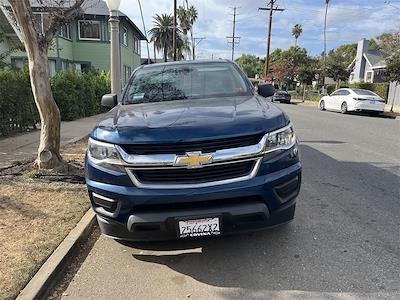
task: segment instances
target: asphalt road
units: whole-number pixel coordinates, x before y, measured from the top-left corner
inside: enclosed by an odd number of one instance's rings
[[[102,236],[98,240],[65,292],[63,299],[400,299],[400,120],[389,119],[318,111],[314,108],[291,105],[280,105],[291,117],[301,144],[302,161],[304,168],[302,189],[298,201],[295,221],[283,227],[257,233],[206,240],[124,245]]]

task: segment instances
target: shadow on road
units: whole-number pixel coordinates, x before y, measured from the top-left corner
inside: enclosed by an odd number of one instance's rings
[[[400,204],[399,199],[400,191],[399,178],[392,173],[367,163],[345,162],[335,160],[311,147],[302,144],[304,172],[302,191],[299,197],[295,221],[281,227],[256,233],[201,240],[182,240],[158,243],[132,243],[127,245],[133,248],[133,259],[167,266],[177,272],[209,285],[220,287],[233,287],[252,290],[298,290],[303,291],[367,293],[372,292],[400,291],[400,279],[398,275],[400,268]]]
[[[325,140],[303,140],[299,141],[302,143],[306,143],[313,144],[311,143],[324,144],[345,144],[346,142],[341,141]]]

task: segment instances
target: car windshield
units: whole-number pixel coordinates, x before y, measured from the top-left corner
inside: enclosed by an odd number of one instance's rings
[[[353,90],[357,95],[372,96],[376,96],[378,95],[373,92],[368,90],[358,89],[353,89]]]
[[[194,64],[183,64],[155,66],[141,69],[136,72],[133,77],[127,88],[124,100],[124,104],[129,104],[178,100],[184,99],[203,98],[230,96],[242,96],[251,94],[250,86],[248,85],[236,66],[230,63],[198,63]]]

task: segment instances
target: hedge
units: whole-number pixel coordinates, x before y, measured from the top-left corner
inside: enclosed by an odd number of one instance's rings
[[[388,97],[389,85],[389,83],[373,83],[361,82],[359,83],[352,84],[348,87],[353,88],[357,88],[369,90],[374,92],[384,99],[386,101]]]
[[[51,84],[54,98],[60,110],[62,120],[72,120],[97,114],[102,112],[100,97],[110,91],[110,78],[109,73],[92,71],[85,73],[79,74],[71,69],[56,74],[51,80]],[[40,121],[31,90],[28,71],[26,69],[16,71],[0,70],[0,136],[7,136],[17,132],[22,132],[36,127]]]
[[[346,87],[352,88],[356,88],[369,90],[374,92],[384,99],[387,100],[389,88],[389,83],[376,83],[362,82],[358,82],[360,83],[356,83],[348,85],[341,85],[340,88],[348,88]],[[328,85],[327,88],[327,93],[330,94],[336,90],[336,85]]]
[[[38,121],[39,117],[33,98],[32,92],[30,86],[29,74],[27,70],[17,71],[18,72],[10,71],[0,71],[0,136],[6,136],[16,132],[22,132],[29,128],[35,128]]]

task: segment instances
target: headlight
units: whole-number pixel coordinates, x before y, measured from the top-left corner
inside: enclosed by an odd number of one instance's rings
[[[291,124],[287,126],[273,132],[269,133],[266,135],[266,139],[264,151],[266,153],[271,152],[277,150],[282,150],[289,149],[295,145],[296,143],[296,137],[292,126]]]
[[[89,138],[88,149],[88,156],[91,161],[95,164],[101,166],[105,168],[114,170],[120,172],[125,172],[123,165],[118,152],[115,145],[94,140],[94,139]]]

